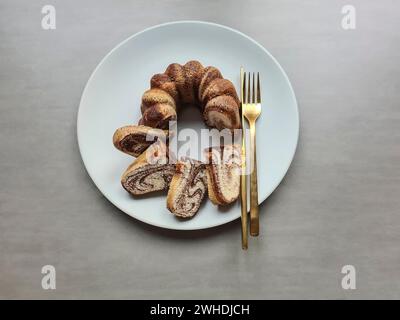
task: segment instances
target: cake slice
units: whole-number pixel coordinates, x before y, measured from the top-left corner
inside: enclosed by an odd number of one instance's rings
[[[134,195],[139,195],[161,190],[167,189],[175,172],[175,165],[169,163],[166,145],[160,142],[157,142],[152,145],[135,160],[127,169],[121,177],[121,183],[125,190]]]
[[[189,218],[195,215],[199,209],[202,201],[207,191],[207,183],[206,168],[205,164],[195,160],[189,159],[180,160],[176,165],[176,171],[172,179],[167,198],[167,208],[176,216],[184,218]]]
[[[166,141],[168,134],[168,130],[163,130],[157,129],[142,125],[129,125],[120,128],[116,130],[113,136],[113,143],[115,147],[119,150],[132,156],[137,157],[143,153],[149,146],[159,139],[162,141]]]
[[[239,145],[225,145],[223,146],[209,148],[206,152],[207,170],[208,192],[210,200],[216,205],[226,205],[235,201],[239,197],[241,166],[241,149]]]

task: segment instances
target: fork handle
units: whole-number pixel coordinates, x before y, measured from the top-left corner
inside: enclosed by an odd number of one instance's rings
[[[251,172],[250,181],[250,234],[253,236],[259,236],[259,218],[258,195],[257,170],[256,147],[256,136],[255,121],[250,121],[250,136],[251,134],[250,149]]]

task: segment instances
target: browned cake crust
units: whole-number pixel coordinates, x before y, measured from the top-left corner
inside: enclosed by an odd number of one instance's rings
[[[174,81],[179,94],[180,100],[181,102],[185,102],[188,98],[188,96],[185,91],[186,82],[185,77],[185,72],[183,66],[177,63],[173,63],[168,66],[165,72],[166,75],[169,76],[172,81]]]
[[[149,127],[141,125],[129,125],[120,128],[116,130],[113,136],[113,143],[116,148],[123,152],[133,156],[137,157],[141,154],[152,144],[159,139],[166,141],[168,134],[168,130],[162,130]]]
[[[176,104],[179,103],[179,93],[176,86],[175,82],[167,75],[163,73],[164,74],[156,74],[151,78],[150,85],[151,83],[151,88],[158,88],[165,91],[166,92],[173,98]]]
[[[232,97],[238,106],[240,102],[233,84],[232,83],[232,82],[226,79],[222,79],[218,78],[219,79],[214,79],[208,86],[203,93],[202,100],[205,105],[211,100],[216,97],[226,95]]]
[[[185,72],[187,77],[192,79],[193,84],[193,88],[195,95],[198,91],[199,86],[205,71],[205,67],[204,69],[200,62],[192,60],[192,61],[187,62],[184,67],[185,68]],[[195,96],[195,99],[197,98],[199,97]]]
[[[207,183],[206,168],[205,164],[194,160],[186,159],[182,161],[179,161],[176,165],[176,171],[172,179],[167,198],[167,207],[170,211],[170,212],[179,217],[186,218],[194,216],[200,208],[201,203],[207,192]]]
[[[148,108],[146,110],[142,115],[142,123],[147,126],[155,128],[164,129],[168,129],[170,121],[174,121],[178,118],[175,109],[171,105],[163,103],[159,103],[155,104]]]
[[[216,79],[223,78],[221,73],[220,72],[217,68],[211,66],[204,68],[204,74],[200,82],[199,88],[198,91],[198,97],[201,102],[202,100],[203,94],[204,92],[212,81]]]
[[[170,94],[163,90],[155,88],[147,90],[143,95],[142,98],[141,110],[142,114],[150,107],[156,104],[165,104],[169,105],[174,109],[176,110],[176,105],[174,100]]]
[[[238,112],[236,112],[237,109],[235,99],[230,96],[226,95],[220,95],[222,96],[217,96],[209,101],[206,106],[203,112],[203,116],[205,121],[208,126],[217,128],[219,131],[225,128],[236,129],[241,128],[240,116]]]

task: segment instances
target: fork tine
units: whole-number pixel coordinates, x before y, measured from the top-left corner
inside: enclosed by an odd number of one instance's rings
[[[250,86],[250,73],[249,71],[248,76],[247,91],[248,91],[247,94],[247,98],[246,103],[251,103],[251,99]]]
[[[252,79],[253,77],[252,82],[252,102],[253,104],[256,103],[255,96],[256,96],[255,87],[255,74],[253,71],[252,75]]]
[[[261,97],[260,82],[259,72],[257,72],[257,103],[261,103]]]
[[[244,70],[242,66],[240,69],[240,100],[243,104],[244,102],[244,78],[243,80],[244,74]]]
[[[245,104],[246,102],[246,72],[243,72],[243,78],[242,85],[243,83],[242,90],[242,95],[243,93],[242,100],[242,104]]]

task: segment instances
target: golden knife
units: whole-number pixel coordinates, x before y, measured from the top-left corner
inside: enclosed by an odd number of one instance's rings
[[[248,246],[248,225],[247,202],[247,193],[246,158],[245,135],[245,131],[244,124],[245,124],[242,105],[244,96],[244,70],[242,66],[240,69],[240,82],[241,112],[242,136],[241,168],[242,172],[241,173],[240,183],[241,189],[241,219],[242,241],[242,249],[247,250]]]

